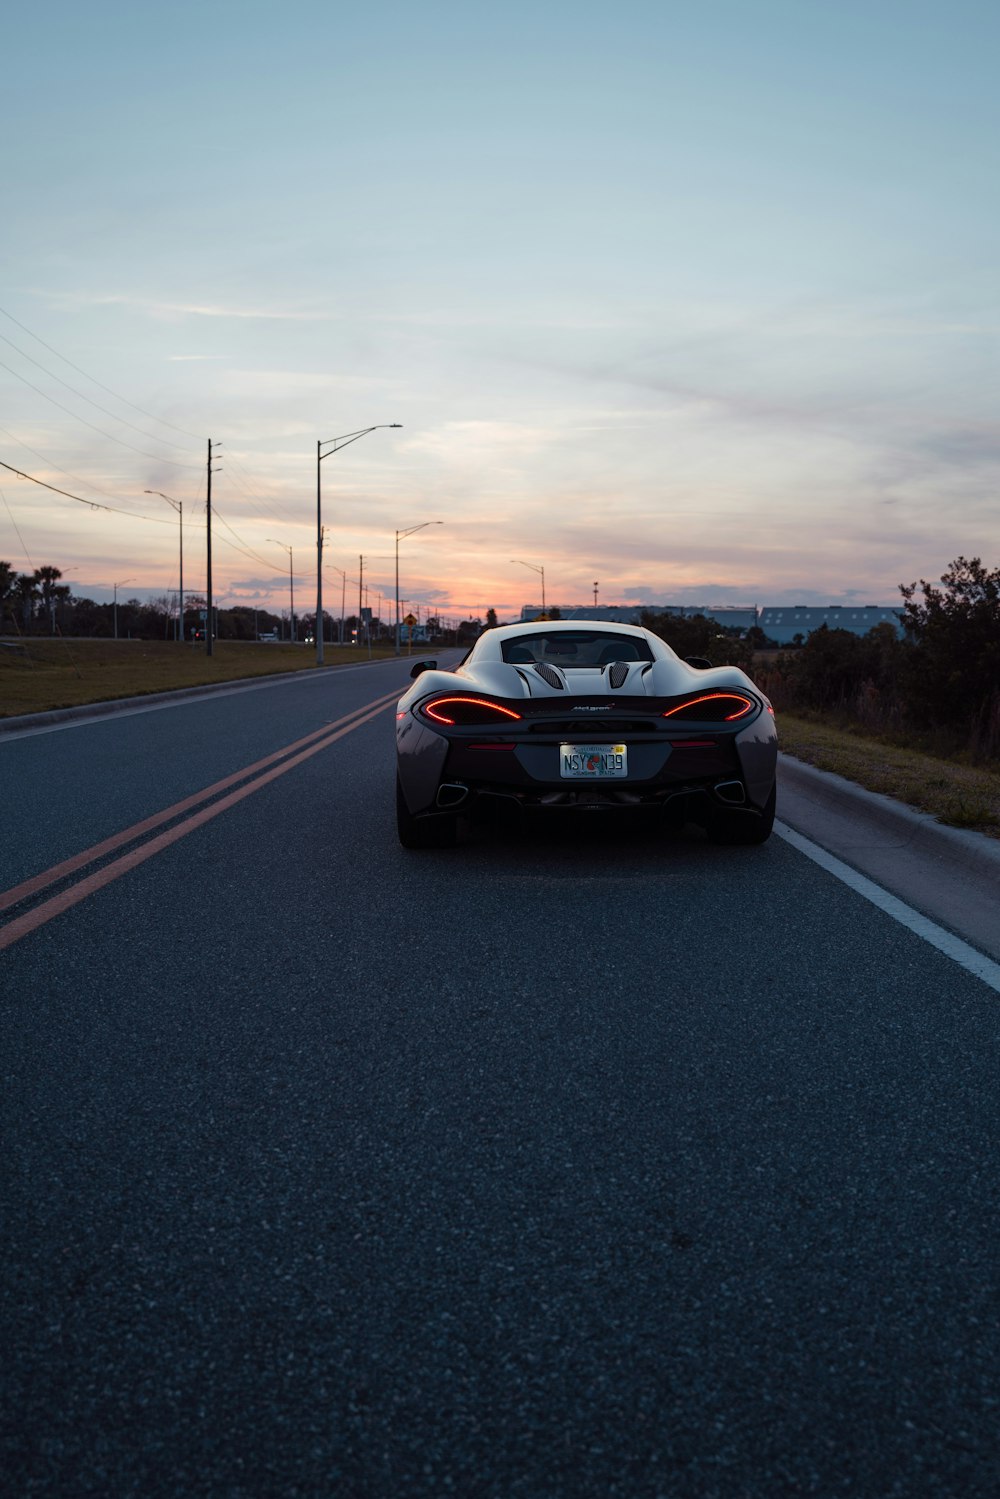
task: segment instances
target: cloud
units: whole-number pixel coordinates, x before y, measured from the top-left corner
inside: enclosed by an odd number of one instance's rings
[[[268,593],[280,588],[288,589],[288,576],[283,574],[266,578],[262,577],[254,577],[231,580],[227,586],[229,591],[235,591],[252,593],[261,592]]]
[[[144,311],[154,318],[173,320],[182,317],[196,317],[243,320],[267,320],[310,323],[334,320],[331,314],[310,309],[297,311],[284,308],[236,307],[213,303],[171,302],[127,294],[83,293],[56,293],[53,300],[92,306],[125,306]]]

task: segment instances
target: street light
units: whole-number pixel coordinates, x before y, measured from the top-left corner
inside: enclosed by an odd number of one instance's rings
[[[182,502],[176,500],[162,492],[146,489],[145,493],[163,498],[178,512],[180,527],[179,580],[179,600],[178,639],[183,641],[184,635],[184,617],[183,560],[183,509]]]
[[[342,596],[341,609],[338,634],[338,643],[342,646],[344,642],[345,594],[346,596],[346,571],[338,567],[334,564],[331,564],[332,569],[336,572],[340,574],[342,581]],[[322,664],[318,660],[318,664]]]
[[[399,541],[428,526],[432,525],[443,524],[443,521],[431,521],[418,524],[408,529],[395,531],[395,634],[394,655],[400,655],[400,608],[399,585]]]
[[[317,665],[324,665],[323,639],[322,580],[323,528],[321,514],[321,462],[335,452],[375,430],[391,428],[401,428],[401,423],[379,424],[331,439],[317,441],[317,586],[316,631]],[[329,450],[325,453],[321,450],[325,447]]]
[[[268,538],[269,541],[288,551],[289,557],[290,612],[290,638],[294,642],[295,634],[294,598],[292,560],[293,548],[273,538]]]
[[[544,566],[534,564],[518,559],[510,559],[512,563],[528,567],[541,575],[542,597],[542,615],[546,614],[545,583],[545,571]]]
[[[134,578],[127,578],[113,584],[114,592],[114,609],[113,613],[114,625],[114,639],[118,640],[117,607],[117,590],[126,583],[135,580]]]

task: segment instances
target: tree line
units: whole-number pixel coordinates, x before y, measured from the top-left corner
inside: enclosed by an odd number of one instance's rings
[[[177,631],[177,604],[167,594],[146,602],[133,598],[105,604],[74,594],[58,567],[48,565],[20,574],[9,562],[0,560],[0,634],[11,633],[22,637],[48,635],[153,640],[175,638]],[[215,636],[220,639],[252,641],[263,635],[276,635],[282,641],[315,639],[316,610],[296,612],[293,622],[287,609],[277,612],[251,604],[214,607]],[[323,610],[325,641],[351,643],[359,639],[381,642],[392,638],[393,623],[374,617],[369,624],[353,614],[341,619]],[[469,644],[481,632],[482,620],[472,618],[446,630],[439,617],[431,616],[424,623],[429,639],[444,644]],[[206,598],[194,593],[184,595],[183,639],[190,641],[203,638],[207,614]]]
[[[718,664],[734,664],[751,673],[779,711],[814,713],[859,726],[865,732],[949,753],[962,752],[975,762],[1000,762],[1000,569],[989,570],[980,559],[959,557],[950,563],[937,584],[925,580],[900,586],[903,635],[884,622],[862,636],[823,624],[800,645],[764,653],[762,633],[752,630],[742,637],[701,616],[685,619],[667,615],[646,616],[644,621],[682,656],[703,656]]]

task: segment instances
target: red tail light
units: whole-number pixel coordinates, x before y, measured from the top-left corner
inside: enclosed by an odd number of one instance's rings
[[[742,693],[720,691],[697,696],[665,711],[662,716],[687,721],[710,722],[728,722],[740,719],[751,713],[756,705],[752,699]]]
[[[422,713],[435,722],[451,726],[475,726],[496,725],[502,720],[520,720],[522,715],[497,703],[477,698],[451,695],[435,698],[422,705]]]

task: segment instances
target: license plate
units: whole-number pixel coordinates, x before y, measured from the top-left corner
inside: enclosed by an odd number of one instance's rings
[[[627,777],[627,747],[623,744],[584,745],[563,743],[560,747],[560,768],[561,778],[591,780]]]

